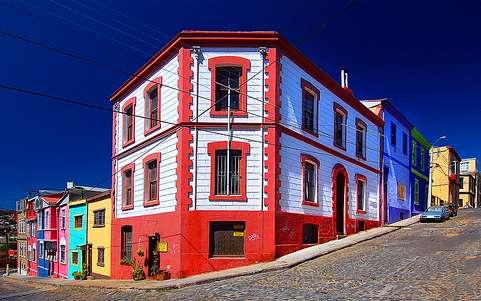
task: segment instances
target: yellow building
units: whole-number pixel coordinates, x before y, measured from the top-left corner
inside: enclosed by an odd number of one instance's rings
[[[87,199],[88,220],[87,235],[87,245],[89,249],[89,254],[91,254],[91,259],[89,263],[91,264],[91,275],[95,278],[110,278],[110,261],[111,239],[112,204],[111,201],[110,190],[109,190]]]
[[[432,155],[432,198],[431,205],[438,205],[457,204],[459,200],[459,189],[460,185],[459,174],[460,162],[461,160],[455,149],[449,146],[444,146],[440,147],[433,147],[431,155]]]
[[[460,194],[459,207],[477,207],[480,197],[479,198],[480,190],[479,188],[480,184],[480,179],[478,169],[478,163],[477,158],[470,158],[466,159],[463,159],[460,164]]]

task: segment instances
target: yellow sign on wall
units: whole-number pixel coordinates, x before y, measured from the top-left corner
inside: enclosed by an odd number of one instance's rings
[[[160,242],[158,242],[156,248],[157,251],[160,252],[164,253],[168,252],[168,243],[164,241]]]

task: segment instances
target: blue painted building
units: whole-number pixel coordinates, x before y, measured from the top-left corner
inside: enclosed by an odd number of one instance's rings
[[[383,169],[383,201],[384,199],[383,209],[384,223],[392,223],[410,217],[412,208],[411,177],[411,148],[412,144],[411,131],[413,126],[397,108],[387,99],[365,101],[362,103],[384,120]]]
[[[81,272],[83,264],[87,262],[87,250],[86,246],[87,240],[87,206],[85,200],[78,200],[69,203],[69,228],[70,232],[68,238],[69,252],[68,279],[74,279],[73,272]]]
[[[429,141],[414,127],[411,131],[412,142],[411,167],[411,194],[412,204],[411,211],[413,215],[418,214],[426,210],[428,202],[428,195],[429,159],[429,152],[431,145]]]
[[[37,263],[38,265],[37,276],[42,277],[46,277],[53,276],[55,272],[55,266],[57,254],[57,235],[56,212],[55,208],[57,203],[63,195],[63,192],[59,192],[55,193],[45,193],[37,197],[36,201],[37,219],[37,242],[38,258]]]

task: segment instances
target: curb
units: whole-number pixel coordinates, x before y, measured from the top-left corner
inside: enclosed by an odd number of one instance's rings
[[[349,247],[387,234],[412,225],[419,222],[419,216],[415,216],[410,218],[391,224],[354,234],[345,238],[310,247],[282,256],[271,262],[261,263],[225,270],[196,275],[186,278],[166,280],[162,281],[148,280],[144,281],[122,280],[92,280],[80,281],[51,279],[27,278],[21,278],[13,276],[7,277],[22,281],[26,281],[58,287],[71,287],[117,289],[125,289],[150,290],[163,291],[228,279],[238,277],[288,269],[311,260]]]

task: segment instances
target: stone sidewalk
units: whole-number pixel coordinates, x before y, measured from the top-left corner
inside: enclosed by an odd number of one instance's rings
[[[185,278],[179,279],[172,279],[163,281],[147,280],[140,281],[126,280],[91,280],[79,281],[51,278],[28,277],[15,275],[9,277],[31,283],[40,284],[51,286],[65,286],[99,288],[122,289],[159,290],[167,290],[241,276],[285,269],[295,266],[310,260],[330,253],[386,234],[414,224],[419,221],[419,215],[405,220],[386,226],[365,231],[337,240],[332,241],[300,250],[278,258],[271,262],[261,263],[242,267],[219,271],[206,273]]]

